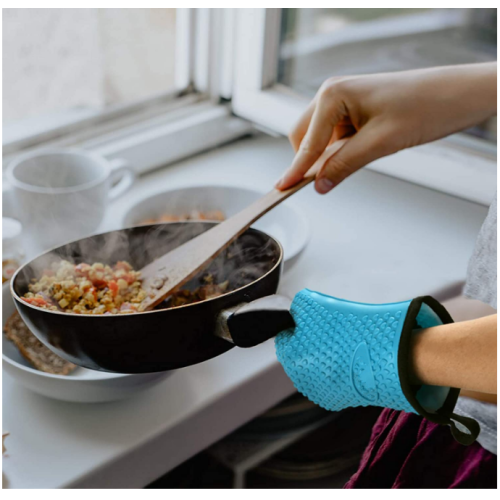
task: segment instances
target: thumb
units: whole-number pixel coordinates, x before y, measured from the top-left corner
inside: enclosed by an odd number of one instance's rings
[[[381,133],[375,129],[366,127],[362,129],[350,138],[346,140],[344,145],[338,149],[326,160],[316,176],[315,187],[317,192],[324,195],[350,175],[369,163],[390,153],[387,149],[387,143]]]

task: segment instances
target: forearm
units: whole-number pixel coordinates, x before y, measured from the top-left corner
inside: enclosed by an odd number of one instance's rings
[[[419,101],[421,115],[427,117],[425,129],[421,132],[424,137],[422,142],[463,130],[478,124],[495,115],[497,111],[497,64],[494,62],[478,64],[446,67],[413,72],[415,87],[412,92],[416,95],[425,97]],[[443,118],[448,127],[442,125]],[[432,130],[434,126],[437,130]]]
[[[497,394],[497,314],[489,316],[470,321],[448,324],[422,330],[414,334],[412,342],[412,378],[415,383],[424,383],[430,385],[449,386],[474,391]]]

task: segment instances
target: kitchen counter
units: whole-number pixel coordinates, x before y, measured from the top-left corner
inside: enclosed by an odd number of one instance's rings
[[[10,488],[109,487],[118,488],[143,487],[171,469],[291,394],[294,389],[277,362],[272,341],[248,350],[234,349],[213,360],[177,371],[157,386],[131,399],[112,403],[90,404],[64,403],[39,396],[24,388],[3,372],[3,429],[11,432],[6,441],[8,453],[3,460],[3,471]],[[291,296],[305,287],[348,299],[369,302],[399,301],[430,292],[463,279],[476,236],[487,211],[485,207],[369,171],[363,171],[353,176],[327,196],[319,197],[310,186],[289,200],[305,211],[311,223],[311,238],[306,250],[282,278],[281,292]],[[262,190],[272,185],[293,157],[286,140],[260,136],[246,139],[175,164],[141,177],[132,191],[112,205],[101,227],[102,231],[119,227],[121,218],[130,205],[148,194],[178,186],[209,184],[238,185]]]

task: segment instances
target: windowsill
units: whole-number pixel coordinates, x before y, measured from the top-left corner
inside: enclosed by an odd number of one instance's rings
[[[8,144],[4,143],[3,165],[4,169],[18,154],[49,149],[79,148],[99,154],[109,159],[117,158],[127,161],[137,173],[143,173],[231,141],[251,132],[251,123],[231,115],[230,107],[212,102],[207,96],[192,93],[185,96],[176,98],[165,96],[138,104],[136,110],[133,105],[108,111],[105,116],[98,114],[55,129],[48,129],[37,136],[27,135],[18,141]]]
[[[497,170],[496,159],[496,146],[477,139],[457,134],[455,136],[401,152],[371,164],[366,168],[400,179],[408,181],[487,206],[492,202],[496,189]],[[243,90],[237,93],[232,101],[236,113],[265,128],[287,135],[291,127],[298,119],[307,105],[307,100],[280,85],[260,91]]]
[[[142,487],[275,404],[294,390],[277,361],[272,341],[251,349],[235,349],[213,360],[178,371],[155,388],[132,399],[104,404],[78,404],[62,403],[38,396],[23,388],[7,376],[3,376],[3,427],[9,431],[8,455],[3,462],[3,470],[11,488],[106,487]],[[476,236],[486,213],[486,207],[370,171],[363,171],[353,176],[328,196],[320,197],[309,186],[289,200],[305,212],[311,224],[311,240],[297,263],[283,275],[280,292],[290,296],[305,287],[348,299],[366,302],[388,302],[411,298],[463,279]],[[264,191],[271,187],[293,156],[287,140],[256,136],[204,153],[142,176],[133,190],[111,206],[100,230],[119,228],[121,218],[132,205],[145,196],[179,186],[217,184],[244,186]]]
[[[2,141],[4,146],[21,142],[27,138],[40,136],[47,133],[54,133],[61,129],[71,126],[88,119],[98,117],[103,111],[90,108],[75,108],[47,115],[32,117],[12,123],[4,124]]]
[[[3,128],[3,156],[17,152],[27,147],[38,146],[44,146],[47,142],[67,138],[67,140],[78,140],[78,137],[95,137],[114,129],[118,129],[129,123],[138,123],[161,114],[168,114],[182,106],[186,106],[204,99],[201,95],[192,93],[180,98],[181,89],[175,89],[170,92],[129,103],[109,106],[104,108],[84,107],[77,107],[43,115],[30,117],[11,123],[6,123]]]

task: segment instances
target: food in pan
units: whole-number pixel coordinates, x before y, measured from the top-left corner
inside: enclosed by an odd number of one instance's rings
[[[15,344],[24,358],[25,358],[37,369],[44,372],[59,375],[67,375],[73,371],[77,366],[61,358],[55,354],[40,342],[31,332],[20,316],[17,310],[7,321],[4,327],[4,332],[7,338]]]
[[[139,311],[141,303],[146,297],[146,292],[141,288],[140,272],[134,270],[129,263],[122,261],[118,262],[112,267],[98,263],[91,265],[84,263],[75,265],[63,260],[43,271],[42,276],[28,285],[29,292],[24,295],[23,300],[32,305],[51,310],[69,312],[80,314],[125,314]],[[218,284],[211,272],[200,275],[200,285],[193,289],[182,289],[169,297],[161,307],[165,308],[176,307],[202,301],[219,296],[230,290],[228,279]]]
[[[52,264],[50,268],[44,270],[41,277],[32,281],[28,286],[29,292],[24,295],[23,300],[30,304],[49,310],[70,312],[80,314],[123,314],[137,311],[141,302],[146,298],[146,292],[142,289],[140,281],[140,273],[133,270],[129,263],[122,261],[117,262],[113,267],[98,262],[91,265],[85,263],[75,264],[63,260]]]
[[[160,215],[160,216],[144,220],[141,224],[151,224],[165,222],[178,222],[199,220],[206,221],[225,221],[225,216],[223,212],[219,210],[206,211],[192,210],[191,212],[179,215],[175,215],[167,213]]]
[[[209,273],[205,273],[202,278],[203,285],[199,286],[193,291],[186,289],[182,289],[167,298],[166,305],[169,307],[176,307],[188,304],[199,302],[222,295],[228,291],[229,291],[229,281],[227,280],[219,284],[214,283],[214,276]]]
[[[94,236],[90,244],[78,242],[63,251],[56,251],[36,260],[21,270],[14,287],[22,300],[31,305],[50,311],[89,315],[127,314],[141,311],[142,302],[146,299],[146,292],[142,287],[139,269],[171,249],[173,243],[181,244],[188,228],[193,235],[201,228],[196,224],[183,223],[178,226],[174,224],[157,225],[154,229],[136,228],[119,234],[118,243],[103,236]],[[227,294],[253,283],[267,273],[277,262],[276,247],[263,239],[260,234],[251,232],[243,235],[226,249],[203,270],[179,290],[158,305],[155,309],[167,309],[205,301]],[[102,257],[103,249],[118,260],[95,262]],[[121,237],[128,234],[128,241]],[[86,261],[82,262],[82,254]]]

